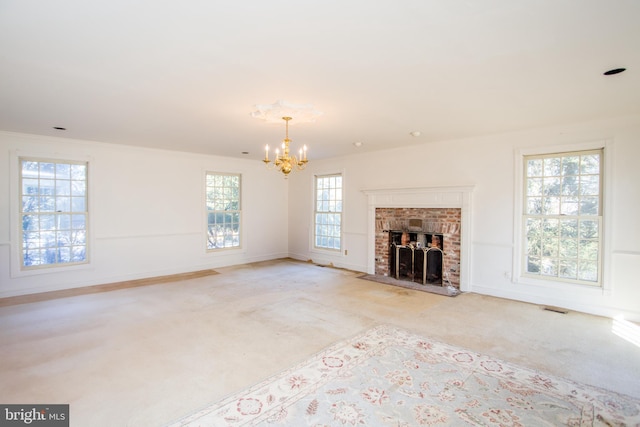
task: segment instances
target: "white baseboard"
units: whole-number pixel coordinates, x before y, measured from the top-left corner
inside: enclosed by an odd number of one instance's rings
[[[613,318],[623,314],[625,319],[634,322],[640,322],[640,311],[636,310],[631,310],[597,304],[592,304],[579,301],[571,301],[550,296],[541,296],[515,290],[511,290],[507,291],[480,285],[472,285],[471,292],[479,294],[491,296],[534,304],[553,306],[604,317]]]

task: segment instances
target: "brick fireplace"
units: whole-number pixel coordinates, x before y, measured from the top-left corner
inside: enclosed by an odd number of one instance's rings
[[[460,288],[460,238],[461,208],[375,208],[375,275],[394,276],[396,272],[392,268],[392,263],[395,267],[400,261],[394,260],[395,248],[392,237],[400,233],[405,233],[417,240],[408,242],[412,252],[417,251],[418,259],[427,255],[420,252],[430,250],[426,245],[430,245],[430,237],[435,235],[441,240],[442,258],[441,274],[434,280],[434,284],[445,285],[450,284],[456,288]],[[417,236],[428,236],[425,247]],[[401,274],[401,279],[414,280],[409,274]],[[421,262],[416,262],[415,271],[422,271]],[[418,276],[416,281],[421,282]]]
[[[390,263],[390,234],[395,231],[404,231],[413,232],[412,236],[424,234],[429,236],[436,235],[442,237],[442,272],[453,286],[463,291],[469,291],[470,253],[470,217],[472,186],[458,187],[438,187],[362,190],[368,197],[368,248],[367,273],[372,274],[394,276]],[[412,242],[411,247],[419,248],[417,242]],[[450,284],[443,280],[442,285]]]

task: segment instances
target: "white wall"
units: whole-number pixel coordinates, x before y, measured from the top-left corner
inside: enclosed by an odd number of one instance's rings
[[[290,181],[289,225],[290,229],[289,251],[292,257],[366,272],[368,245],[373,244],[367,237],[367,199],[362,189],[455,186],[473,185],[471,216],[472,228],[470,283],[473,292],[562,307],[607,316],[625,314],[627,319],[640,321],[640,228],[638,221],[640,205],[640,115],[521,132],[423,144],[419,146],[324,160],[311,160],[306,171],[295,174]],[[516,194],[515,190],[517,153],[529,150],[553,150],[608,140],[607,149],[605,228],[605,289],[559,283],[536,284],[519,278],[514,270]],[[344,247],[348,254],[313,250],[309,239],[302,237],[311,235],[313,215],[313,175],[342,171],[345,185],[344,232]]]
[[[627,319],[640,321],[640,227],[637,220],[640,209],[640,115],[529,131],[434,143],[325,160],[311,160],[306,171],[294,172],[287,181],[279,174],[265,169],[261,162],[165,151],[66,139],[0,132],[0,297],[89,285],[211,268],[288,256],[365,272],[369,245],[367,199],[362,189],[459,186],[473,185],[470,282],[471,291],[609,316],[625,314]],[[518,151],[540,148],[552,150],[574,144],[605,140],[612,141],[608,152],[606,223],[606,290],[555,283],[545,286],[528,283],[513,275],[516,160]],[[22,276],[10,273],[11,253],[18,241],[12,240],[10,219],[15,206],[11,205],[11,190],[16,184],[14,161],[17,155],[87,158],[90,162],[90,179],[92,251],[90,268]],[[241,250],[207,254],[204,248],[203,179],[205,170],[243,173],[244,242]],[[345,188],[344,252],[314,251],[312,247],[313,174],[343,172]]]
[[[0,297],[10,296],[213,268],[288,256],[287,217],[288,194],[286,181],[276,173],[266,170],[262,162],[132,147],[59,138],[0,132]],[[73,270],[50,269],[40,274],[24,274],[11,267],[12,251],[16,251],[19,227],[12,202],[12,188],[17,188],[17,155],[48,158],[85,159],[89,161],[89,183],[91,262],[89,266]],[[205,171],[242,173],[244,239],[242,249],[209,253],[205,249],[204,180]]]

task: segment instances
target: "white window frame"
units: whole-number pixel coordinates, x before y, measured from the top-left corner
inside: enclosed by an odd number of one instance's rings
[[[614,146],[612,141],[594,141],[582,143],[519,149],[515,151],[515,173],[514,242],[512,283],[557,289],[561,288],[589,292],[602,292],[609,295],[611,291],[610,268],[610,256],[609,245],[610,237],[608,232],[611,228],[611,215],[607,215],[607,209],[611,204],[612,190],[608,172],[612,170],[613,152]],[[525,231],[523,221],[525,211],[524,206],[526,196],[525,157],[530,156],[550,156],[573,152],[600,150],[603,152],[600,165],[601,169],[600,198],[601,202],[600,213],[601,220],[600,224],[599,271],[599,279],[597,284],[581,282],[577,280],[565,279],[552,276],[548,277],[527,274],[524,267],[526,254],[526,240],[524,235]]]
[[[242,173],[235,173],[211,171],[205,171],[204,194],[205,230],[205,248],[208,253],[215,252],[242,249],[243,236],[242,211]],[[226,209],[216,210],[215,205],[216,201],[211,197],[210,188],[208,181],[210,177],[238,177],[238,196],[237,201],[238,205],[238,209]],[[209,231],[211,215],[230,215],[237,215],[237,225],[238,229],[237,244],[233,243],[235,239],[231,240],[231,245],[227,246],[227,242],[223,240],[224,246],[216,247],[209,247],[210,234]],[[225,187],[223,186],[223,192]]]
[[[93,160],[90,156],[67,155],[63,153],[25,150],[11,150],[10,155],[10,199],[11,213],[10,217],[11,257],[11,265],[10,272],[12,278],[88,269],[92,268],[92,249],[94,245],[94,236],[91,218],[93,193],[92,164]],[[36,266],[24,267],[22,254],[23,242],[22,219],[21,215],[22,209],[21,191],[22,180],[21,159],[33,160],[37,161],[86,165],[86,195],[85,212],[86,216],[85,225],[85,260],[81,262],[44,264]]]
[[[341,172],[334,172],[336,173],[315,174],[313,181],[313,198],[313,223],[312,236],[312,249],[318,251],[326,251],[331,253],[342,254],[342,249],[344,246],[344,174]],[[333,247],[317,246],[317,219],[319,214],[339,214],[340,222],[338,236],[340,243],[338,248]],[[333,177],[340,177],[341,181],[339,205],[340,203],[339,211],[335,211],[332,209],[330,204],[327,210],[318,210],[318,180],[321,179],[331,178]],[[334,236],[326,236],[329,237],[336,237]]]

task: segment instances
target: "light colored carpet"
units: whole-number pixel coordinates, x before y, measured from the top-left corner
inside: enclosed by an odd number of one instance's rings
[[[640,424],[640,400],[609,391],[588,386],[519,366],[471,351],[438,342],[392,326],[381,325],[351,339],[343,341],[317,354],[308,360],[259,384],[205,408],[174,423],[171,427],[220,426],[413,426],[417,425],[476,426],[634,426]]]

